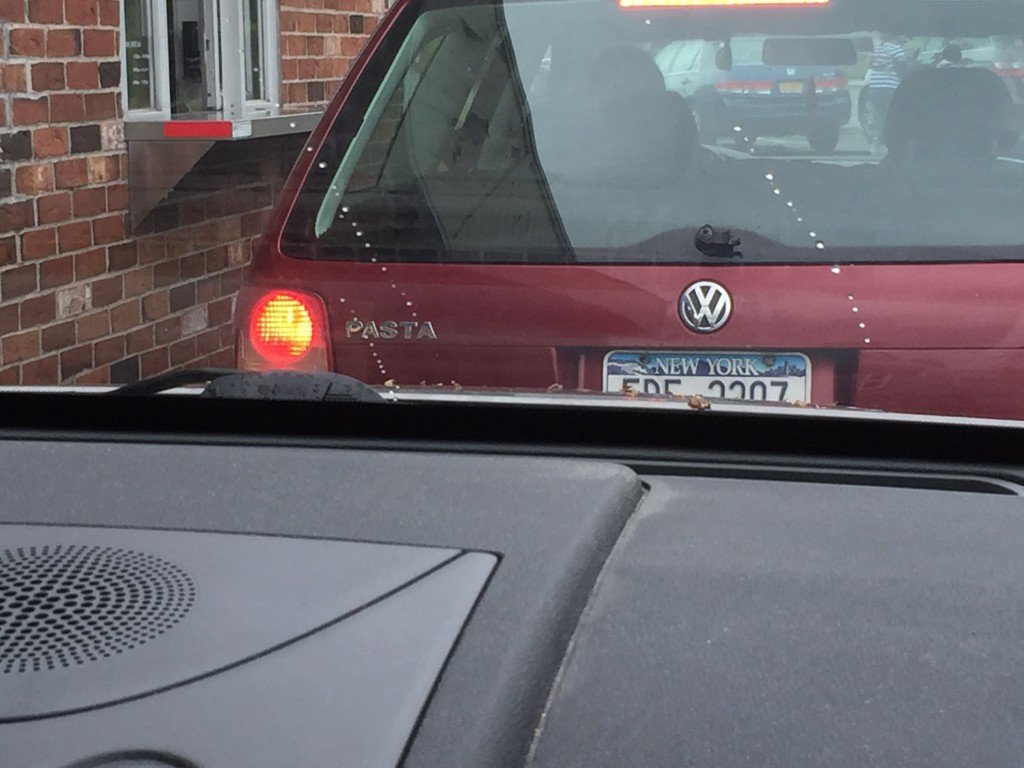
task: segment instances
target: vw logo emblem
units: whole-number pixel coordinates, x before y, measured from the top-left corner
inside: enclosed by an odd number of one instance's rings
[[[787,68],[786,72],[787,76],[793,77],[797,74],[797,70],[795,68],[789,67],[791,68]]]
[[[687,327],[694,332],[703,334],[712,333],[723,327],[730,318],[732,310],[732,301],[730,295],[724,286],[712,281],[698,281],[687,287],[680,297],[679,310],[681,318]]]

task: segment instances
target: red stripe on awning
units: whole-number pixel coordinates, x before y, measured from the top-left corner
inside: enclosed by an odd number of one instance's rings
[[[163,134],[165,138],[232,138],[232,123],[228,121],[198,120],[180,120],[178,121],[168,121],[163,124]]]

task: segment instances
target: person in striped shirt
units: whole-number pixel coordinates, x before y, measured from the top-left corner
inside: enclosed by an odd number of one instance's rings
[[[901,74],[906,58],[904,48],[894,36],[883,34],[869,57],[869,66],[865,80],[865,86],[868,90],[869,117],[867,131],[869,140],[873,148],[877,147],[883,135],[887,113],[894,94],[901,82]]]

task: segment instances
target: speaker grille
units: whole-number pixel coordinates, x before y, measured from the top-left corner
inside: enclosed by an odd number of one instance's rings
[[[154,556],[125,549],[74,545],[28,547],[0,550],[0,669],[6,674],[50,670],[82,664],[125,652],[157,637],[178,623],[192,609],[197,591],[191,577],[178,566]]]

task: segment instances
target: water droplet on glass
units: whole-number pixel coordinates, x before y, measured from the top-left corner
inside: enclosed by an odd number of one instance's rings
[[[313,152],[313,148],[311,147],[307,147],[306,151],[309,153]]]
[[[803,221],[803,217],[797,217],[797,222],[802,223]]]
[[[815,243],[815,247],[819,250],[823,250],[825,249],[825,245],[824,241],[820,240],[819,240]]]
[[[848,300],[852,301],[854,300],[854,296],[851,294],[850,294],[847,296]]]
[[[375,346],[373,342],[369,342],[369,347],[372,348]]]
[[[416,312],[412,312],[411,315],[414,318],[418,316]]]
[[[364,247],[368,249],[371,248],[371,243],[367,242],[365,244],[364,242]]]
[[[361,237],[365,234],[361,231],[357,230],[355,234],[356,234],[356,237]]]
[[[786,205],[791,208],[795,207],[794,206],[794,202],[792,201],[787,201]]]
[[[405,303],[407,307],[411,307],[413,304],[413,302],[411,301],[406,301]]]
[[[815,238],[816,236],[816,232],[812,231],[808,233],[811,238]]]
[[[389,270],[388,269],[386,266],[382,266],[381,268],[381,272],[384,273],[385,273]]]
[[[391,283],[390,286],[391,289],[396,289],[396,285],[395,283]]]
[[[766,173],[768,174],[765,174],[765,179],[769,181],[773,181],[775,177],[774,178],[774,174],[770,173]]]
[[[734,126],[733,129],[733,131],[738,133],[743,131],[741,126]]]
[[[840,274],[842,269],[838,266],[834,266],[829,270],[834,274]]]
[[[404,296],[405,298],[406,294],[405,292],[401,292],[400,294],[403,298]]]
[[[345,303],[346,299],[344,298],[340,298],[340,303]]]
[[[348,213],[350,209],[349,208],[348,206],[342,206],[341,211],[344,213]]]
[[[370,260],[371,263],[375,263],[377,262],[377,258],[376,256],[372,256]]]
[[[650,26],[652,23],[650,19],[645,19],[644,24]]]
[[[296,123],[292,122],[289,123],[289,128],[293,129],[296,128]]]
[[[327,163],[323,161],[322,161],[318,163],[318,168],[321,169],[326,169],[327,167]]]
[[[352,222],[351,225],[354,228],[358,227],[358,225],[356,222]]]
[[[855,307],[852,308],[852,312],[855,313],[859,313],[859,308],[855,306]]]
[[[339,220],[344,220],[345,217],[344,214],[339,214],[338,217]]]
[[[773,194],[777,195],[781,195],[781,190],[777,188],[776,187],[773,191]]]
[[[866,323],[865,323],[862,322],[858,324],[858,327],[862,329],[866,328]]]
[[[865,338],[864,341],[865,344],[869,344],[871,343],[871,339],[869,338]]]

